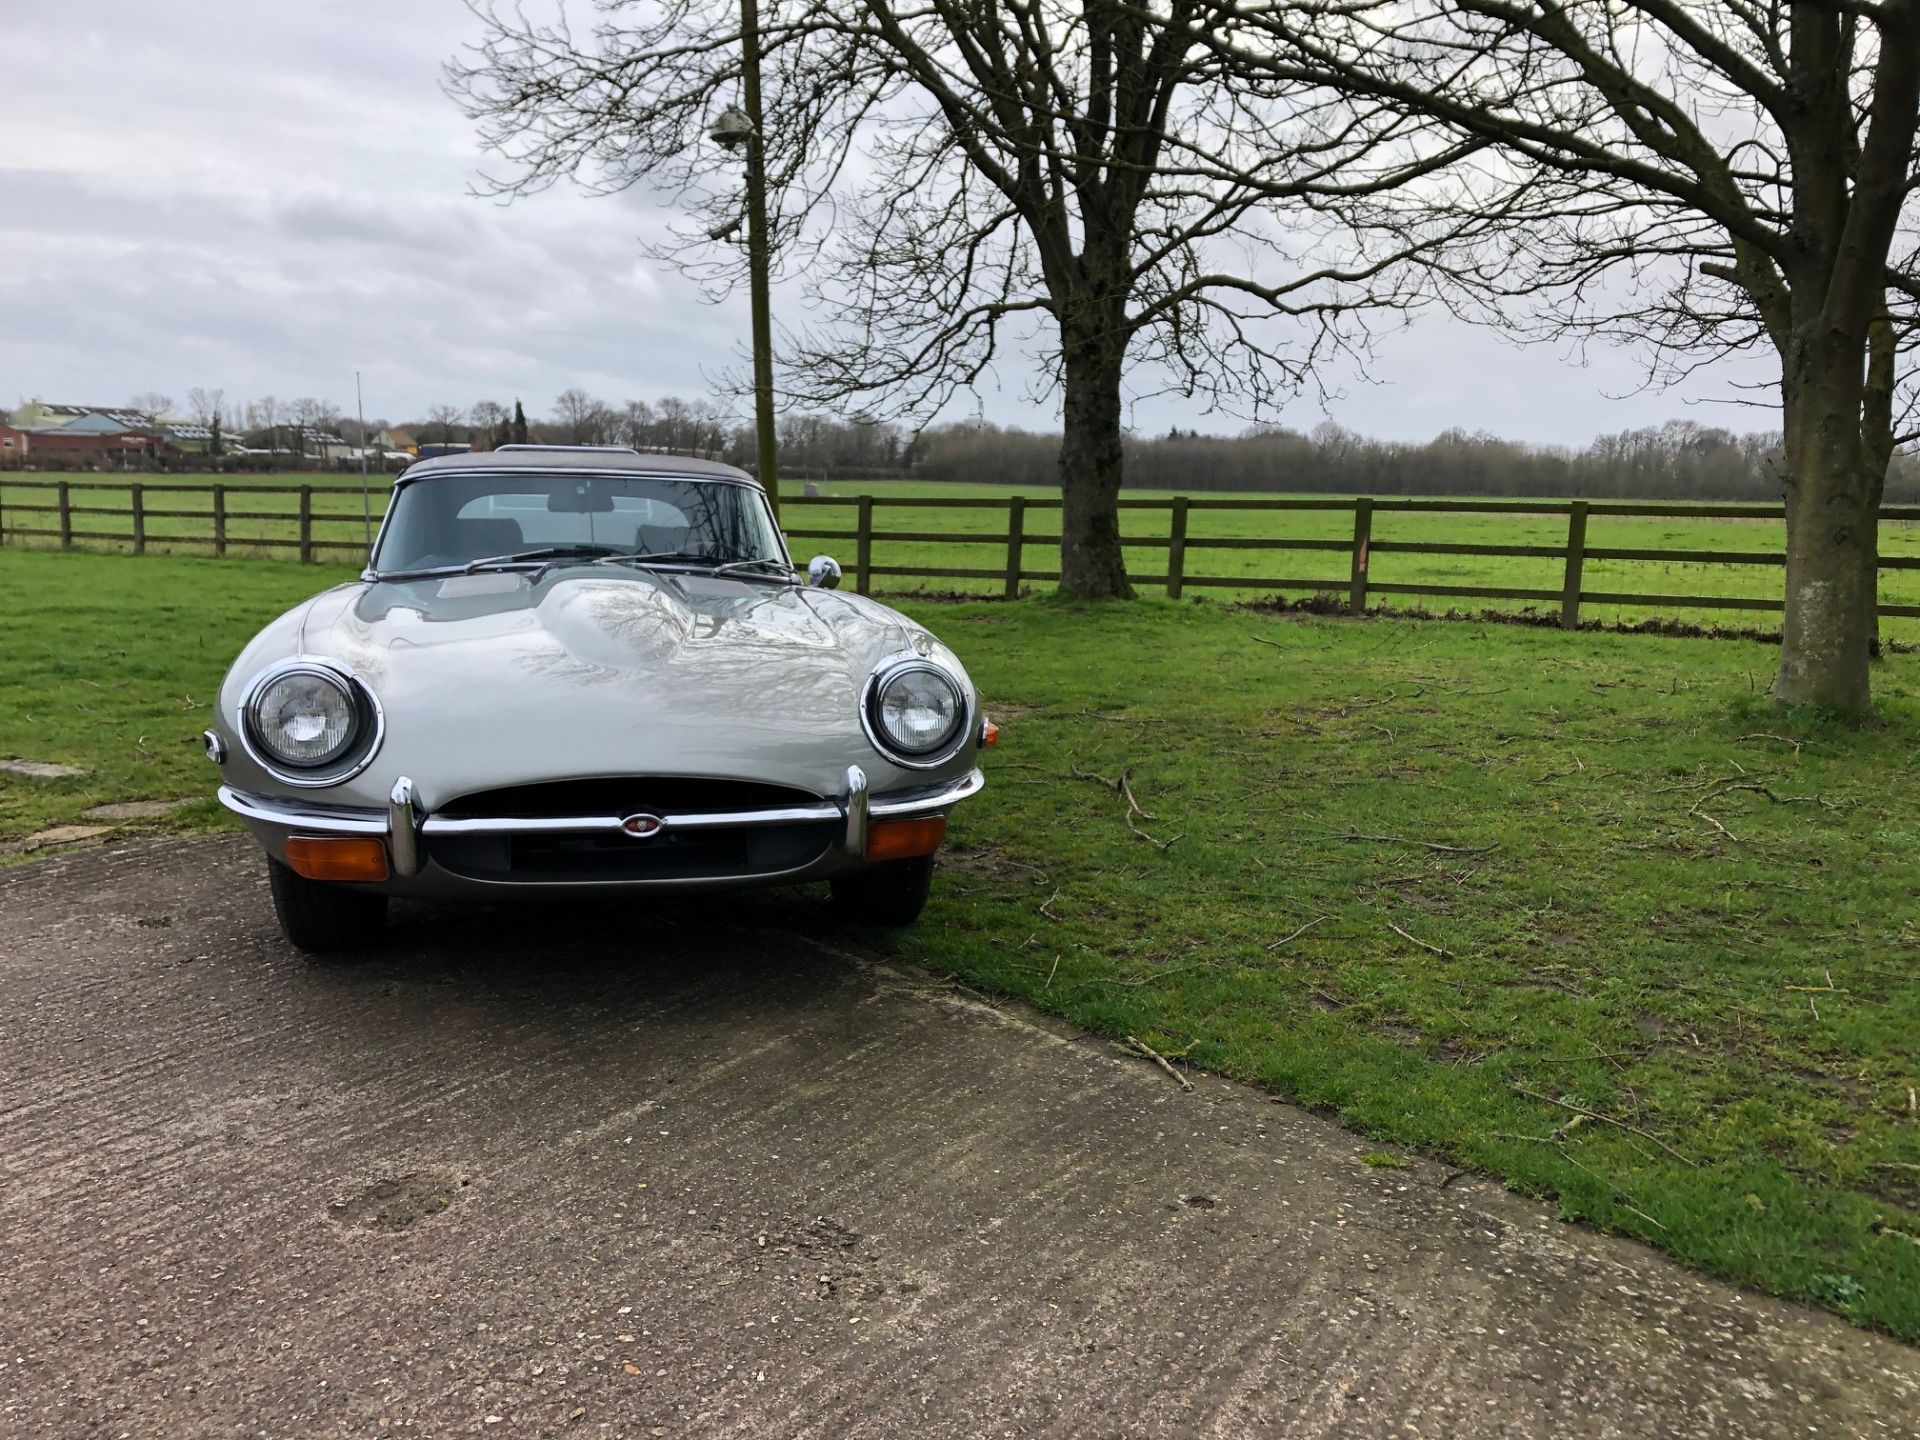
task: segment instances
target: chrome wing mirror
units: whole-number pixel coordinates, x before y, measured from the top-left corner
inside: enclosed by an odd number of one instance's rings
[[[837,561],[830,556],[822,554],[812,558],[807,567],[807,581],[810,586],[827,589],[834,589],[839,587],[842,577],[842,570]]]

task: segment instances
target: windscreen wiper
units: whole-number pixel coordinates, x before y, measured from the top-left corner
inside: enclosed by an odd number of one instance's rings
[[[469,574],[490,568],[573,557],[603,556],[615,551],[616,547],[606,544],[584,543],[572,543],[540,547],[475,559],[459,567],[458,573]]]
[[[605,555],[595,562],[605,564],[630,563],[643,565],[664,564],[696,565],[710,567],[720,564],[718,558],[705,553],[686,551],[653,552],[645,551],[629,551]]]
[[[717,574],[746,570],[752,567],[770,567],[783,578],[792,579],[797,573],[797,568],[787,561],[774,557],[751,557],[728,562],[715,566],[712,573]]]

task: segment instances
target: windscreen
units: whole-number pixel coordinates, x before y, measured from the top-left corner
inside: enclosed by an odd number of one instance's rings
[[[549,547],[586,547],[612,554],[682,556],[722,563],[754,559],[785,560],[784,551],[761,492],[747,485],[656,476],[585,476],[504,472],[423,480],[399,489],[374,562],[380,572],[442,569]]]

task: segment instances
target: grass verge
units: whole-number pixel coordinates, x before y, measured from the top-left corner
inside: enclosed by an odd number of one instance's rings
[[[1267,615],[1153,601],[1102,607],[1043,602],[938,606],[927,617],[967,660],[1005,731],[986,793],[960,811],[927,920],[884,944],[903,957],[1320,1109],[1367,1135],[1411,1146],[1556,1201],[1562,1215],[1637,1236],[1719,1276],[1819,1304],[1908,1340],[1920,1340],[1920,938],[1913,902],[1920,885],[1920,657],[1898,655],[1877,668],[1882,720],[1866,728],[1774,713],[1763,702],[1773,656],[1752,644],[1479,625]],[[212,783],[195,741],[217,676],[254,626],[331,577],[294,566],[6,553],[0,554],[0,753],[84,765],[82,780],[0,779],[0,834],[18,837],[103,800],[206,794]],[[187,826],[219,823],[208,804],[181,815]]]

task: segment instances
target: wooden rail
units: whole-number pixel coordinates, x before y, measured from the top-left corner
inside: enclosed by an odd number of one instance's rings
[[[1132,575],[1135,585],[1163,587],[1172,599],[1191,589],[1304,591],[1340,597],[1351,612],[1363,614],[1372,596],[1425,595],[1557,605],[1562,626],[1577,627],[1584,604],[1779,612],[1780,598],[1626,592],[1585,588],[1587,565],[1594,561],[1784,567],[1784,555],[1778,551],[1673,549],[1589,545],[1589,523],[1594,517],[1783,520],[1778,504],[1436,499],[1421,497],[1208,497],[1119,500],[1122,511],[1166,513],[1167,534],[1121,537],[1124,549],[1158,552],[1165,572]],[[166,545],[205,545],[217,556],[241,549],[293,550],[303,562],[364,554],[364,537],[321,534],[318,527],[365,525],[358,489],[291,485],[190,485],[21,480],[0,476],[0,541],[51,539],[64,549],[83,541],[127,544],[138,554]],[[1059,571],[1029,565],[1032,550],[1059,546],[1062,536],[1034,525],[1062,507],[1058,496],[861,496],[786,496],[790,540],[850,544],[853,585],[863,595],[877,578],[985,581],[1004,598],[1017,598],[1024,582],[1057,582]],[[1375,522],[1383,513],[1563,517],[1566,526],[1563,544],[1508,544],[1376,539]],[[1375,580],[1372,559],[1385,554],[1530,558],[1562,562],[1556,588]],[[1307,512],[1349,517],[1342,534],[1323,537],[1195,535],[1195,516],[1219,513]],[[1303,553],[1345,558],[1344,575],[1328,563],[1326,573],[1233,575],[1195,573],[1196,557],[1219,551]],[[986,511],[1005,516],[1005,530],[881,529],[876,517],[884,510]],[[905,543],[993,547],[997,563],[913,565],[877,563],[874,546]],[[811,512],[852,509],[852,529],[808,524]],[[292,533],[248,536],[234,534],[234,521],[279,524]],[[153,521],[204,520],[205,532],[162,533]],[[1920,570],[1920,556],[1881,557],[1882,571]],[[287,509],[233,508],[267,496],[297,498]],[[1920,507],[1888,507],[1882,520],[1920,522]],[[1920,605],[1881,604],[1882,616],[1920,618]],[[86,503],[101,491],[129,498],[125,506]],[[389,496],[383,487],[373,518],[377,524]],[[183,506],[190,496],[209,497],[205,508]],[[319,496],[338,497],[339,509],[315,504]],[[104,528],[108,517],[127,521],[126,529]],[[16,492],[46,497],[22,503]]]

